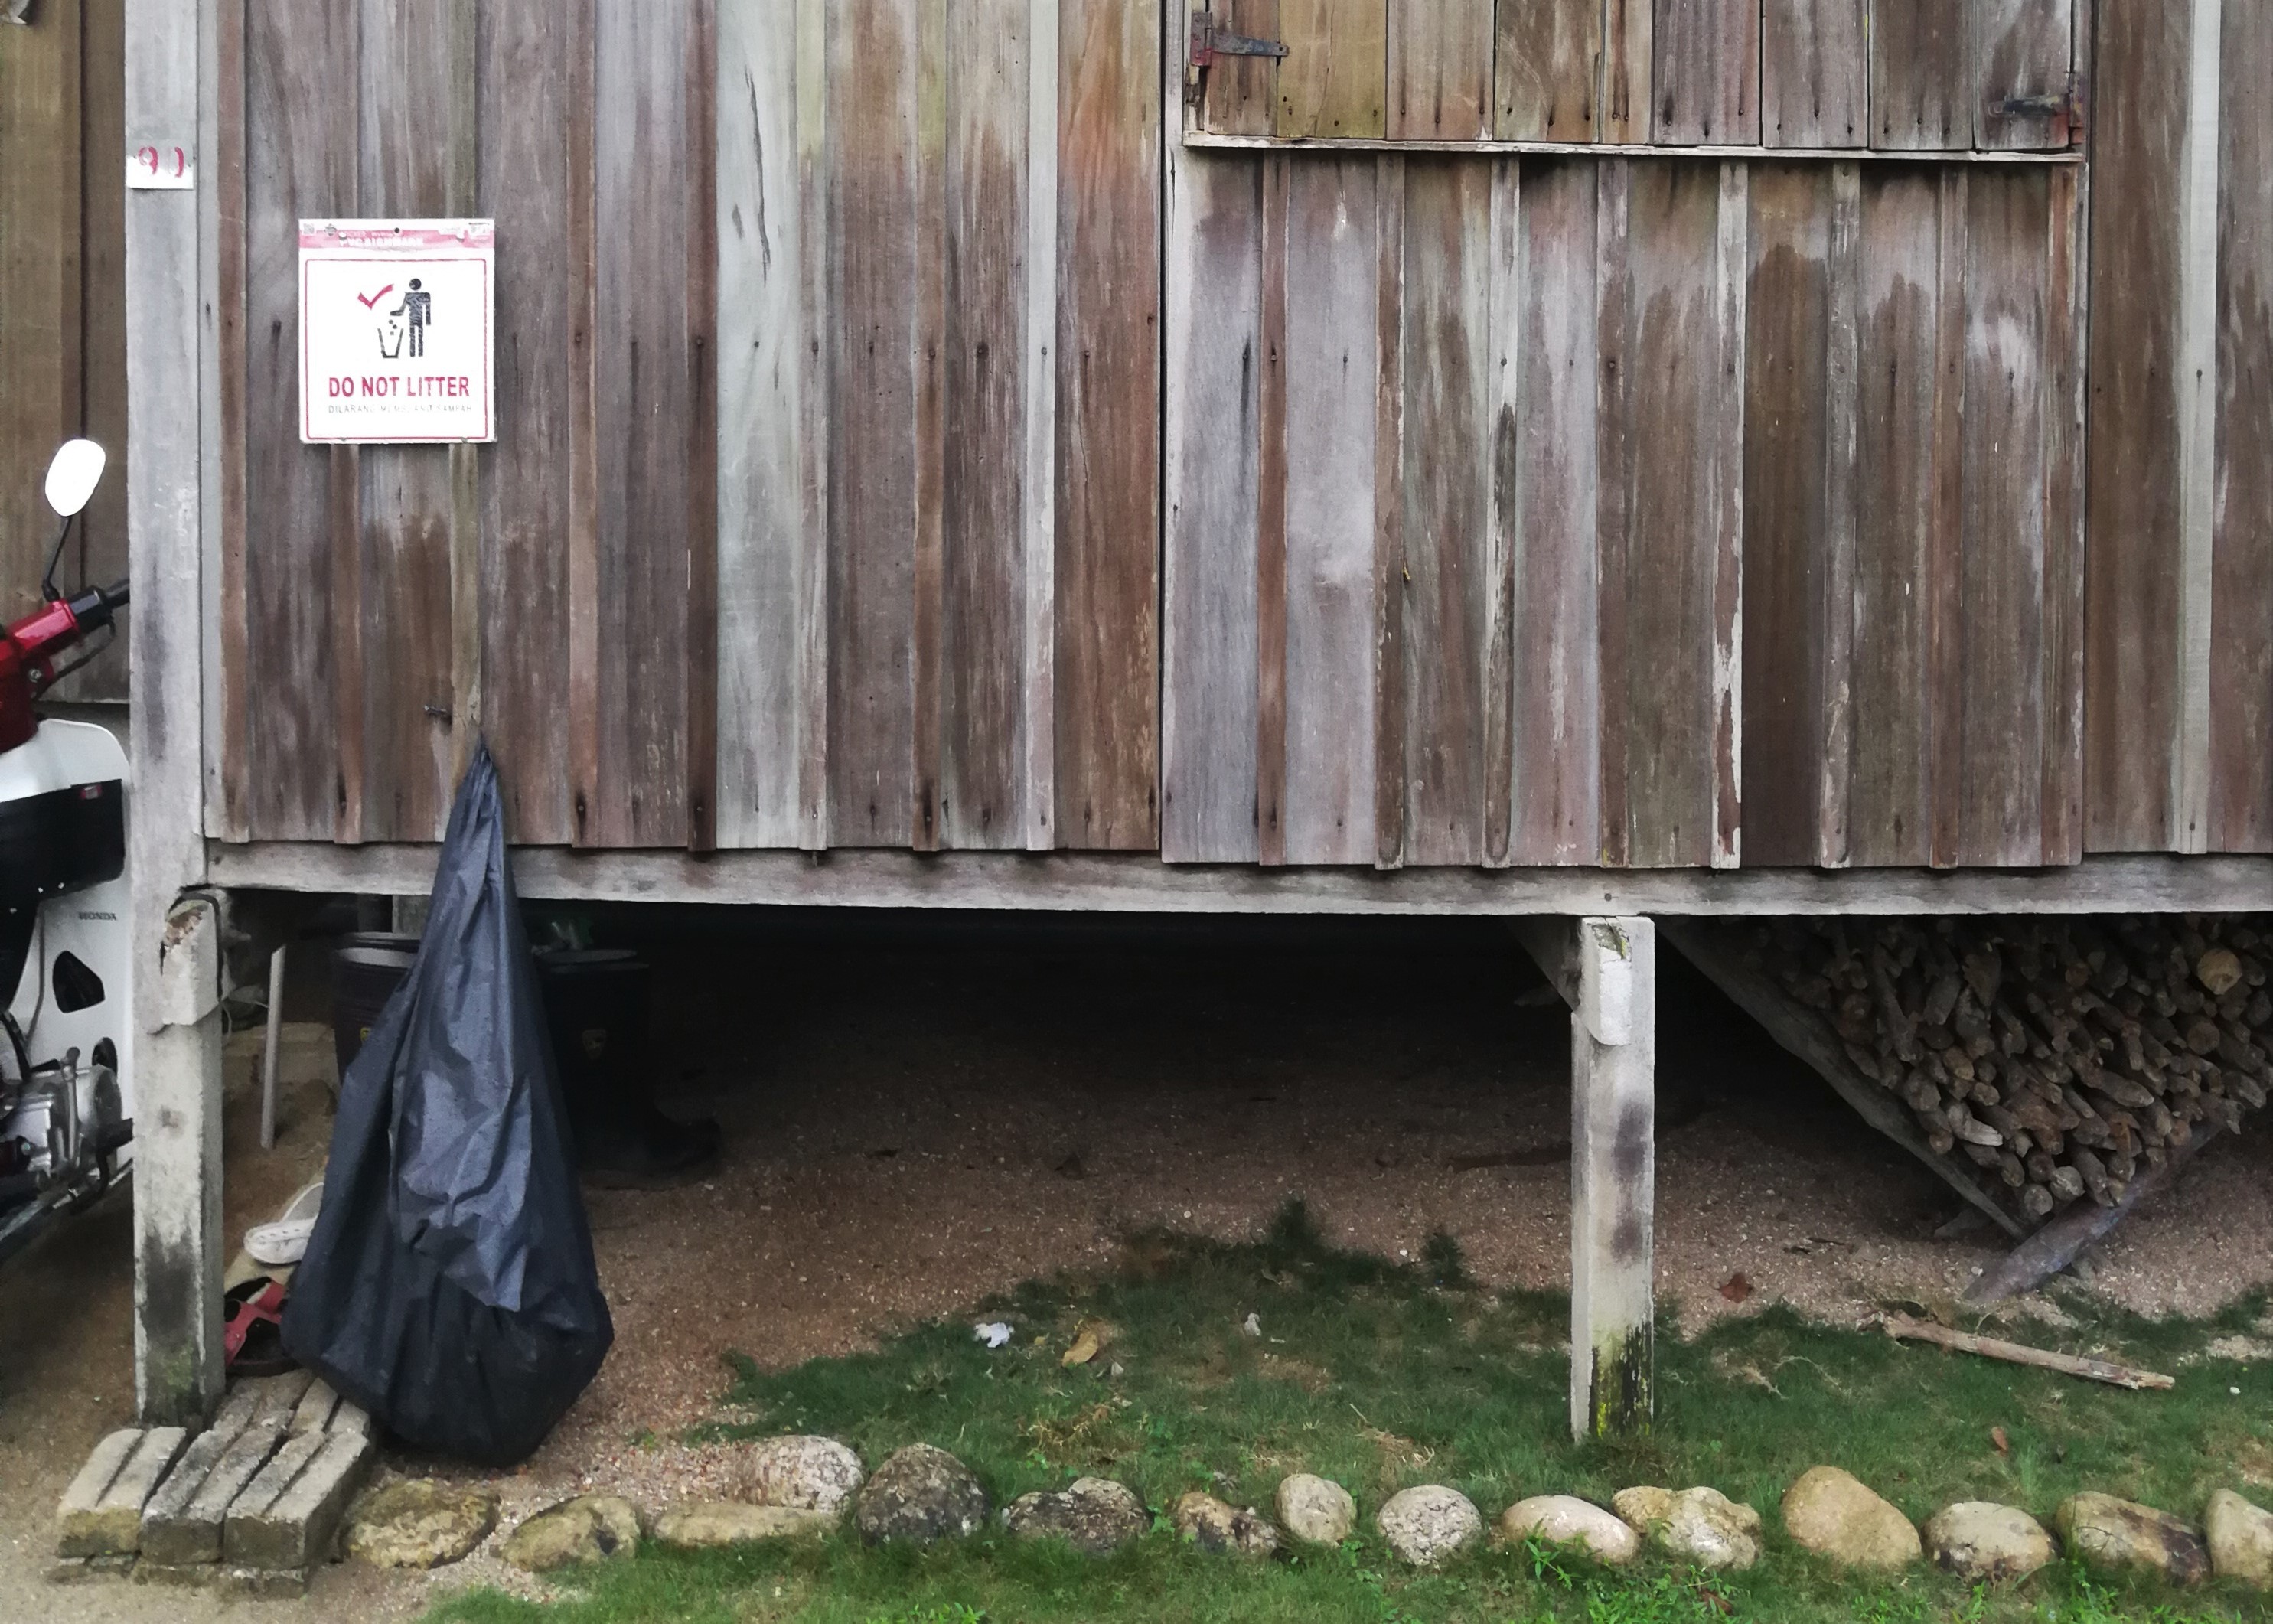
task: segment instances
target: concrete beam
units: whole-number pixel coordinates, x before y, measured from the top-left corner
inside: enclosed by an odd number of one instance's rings
[[[128,409],[126,470],[131,586],[136,631],[130,648],[131,1006],[139,1036],[128,1085],[135,1124],[136,1393],[145,1423],[201,1423],[221,1392],[220,1186],[221,1039],[217,980],[208,994],[201,970],[218,936],[176,913],[184,892],[203,883],[203,496],[219,426],[203,408],[203,364],[213,353],[211,143],[219,5],[213,0],[125,0],[124,116],[130,141],[188,148],[198,177],[193,190],[127,190],[124,204]]]

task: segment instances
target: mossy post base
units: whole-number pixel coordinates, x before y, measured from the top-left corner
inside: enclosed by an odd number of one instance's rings
[[[1571,1421],[1575,1438],[1632,1436],[1647,1431],[1652,1420],[1655,944],[1652,921],[1637,917],[1523,921],[1517,932],[1572,1010],[1572,1223]]]

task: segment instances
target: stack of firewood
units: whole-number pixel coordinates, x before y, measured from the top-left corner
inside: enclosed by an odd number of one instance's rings
[[[2273,1084],[2273,998],[2266,987],[2273,936],[2244,919],[2141,917],[2119,920],[1783,920],[1758,929],[1755,960],[1834,1029],[1856,1071],[1905,1102],[1934,1152],[1965,1157],[2031,1222],[2081,1199],[2112,1207],[2133,1179],[2210,1127],[2238,1128],[2246,1111],[2263,1106]]]

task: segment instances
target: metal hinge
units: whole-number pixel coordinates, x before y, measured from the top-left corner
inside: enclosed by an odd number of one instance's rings
[[[1200,99],[1204,73],[1219,57],[1230,56],[1282,59],[1289,54],[1283,42],[1234,34],[1219,27],[1212,11],[1200,11],[1190,13],[1186,87],[1188,99],[1196,102]]]

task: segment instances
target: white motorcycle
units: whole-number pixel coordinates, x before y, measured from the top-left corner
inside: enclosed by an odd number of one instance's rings
[[[131,998],[125,826],[126,752],[107,727],[38,717],[35,700],[101,649],[59,662],[98,631],[111,630],[128,598],[126,583],[64,598],[52,583],[72,523],[97,488],[108,459],[95,442],[76,439],[59,448],[46,475],[45,497],[63,523],[42,580],[43,606],[0,633],[0,986],[16,989],[0,1021],[0,1261],[26,1244],[59,1215],[92,1206],[126,1170],[132,1135]]]

